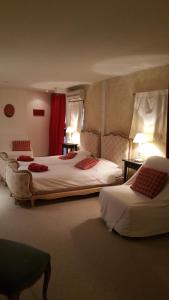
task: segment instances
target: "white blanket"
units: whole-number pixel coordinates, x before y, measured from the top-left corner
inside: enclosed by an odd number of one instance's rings
[[[104,159],[100,159],[97,165],[92,168],[88,170],[82,170],[75,167],[74,166],[77,162],[85,158],[86,154],[81,153],[76,156],[72,159],[66,160],[62,160],[55,156],[51,157],[43,157],[37,158],[32,162],[44,164],[48,166],[48,171],[40,173],[32,172],[33,182],[33,192],[36,194],[45,192],[62,191],[67,189],[72,190],[81,187],[90,187],[115,183],[116,179],[122,175],[122,171],[117,165],[112,162],[108,161]],[[19,170],[23,170],[28,168],[29,163],[21,163],[19,169]]]

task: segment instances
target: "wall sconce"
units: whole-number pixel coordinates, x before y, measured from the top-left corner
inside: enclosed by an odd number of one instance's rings
[[[143,144],[147,143],[147,139],[145,135],[146,134],[141,133],[137,133],[135,137],[134,138],[133,143],[137,143],[138,144],[138,148],[137,151],[138,149],[137,158],[136,156],[135,161],[141,162],[144,161],[144,155],[142,147]]]

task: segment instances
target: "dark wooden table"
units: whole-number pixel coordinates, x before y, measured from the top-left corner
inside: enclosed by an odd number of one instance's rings
[[[78,149],[78,144],[72,143],[63,143],[62,146],[62,154],[64,154],[64,149],[67,154],[69,150],[72,151],[77,151]]]
[[[129,167],[131,169],[138,170],[141,166],[143,163],[144,162],[140,162],[133,160],[135,159],[123,159],[124,165],[124,182],[126,182],[128,177],[128,171]]]

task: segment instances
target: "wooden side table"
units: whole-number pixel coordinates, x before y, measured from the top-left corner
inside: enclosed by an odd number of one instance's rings
[[[126,182],[128,177],[128,171],[129,167],[131,169],[138,170],[141,166],[143,163],[144,162],[140,162],[133,160],[135,159],[122,159],[124,162],[124,182]]]
[[[78,144],[72,143],[63,143],[62,146],[62,154],[64,154],[64,149],[67,154],[69,150],[72,151],[77,151],[78,149]]]

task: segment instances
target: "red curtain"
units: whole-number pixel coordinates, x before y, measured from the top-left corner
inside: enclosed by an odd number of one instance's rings
[[[169,88],[168,90],[168,105],[167,120],[167,132],[166,147],[166,158],[169,158]]]
[[[52,94],[51,97],[51,114],[50,119],[49,138],[49,154],[52,155],[58,155],[62,154],[62,144],[64,141],[64,133],[65,119],[66,103],[66,99],[65,94],[60,94],[56,93],[58,94]]]

